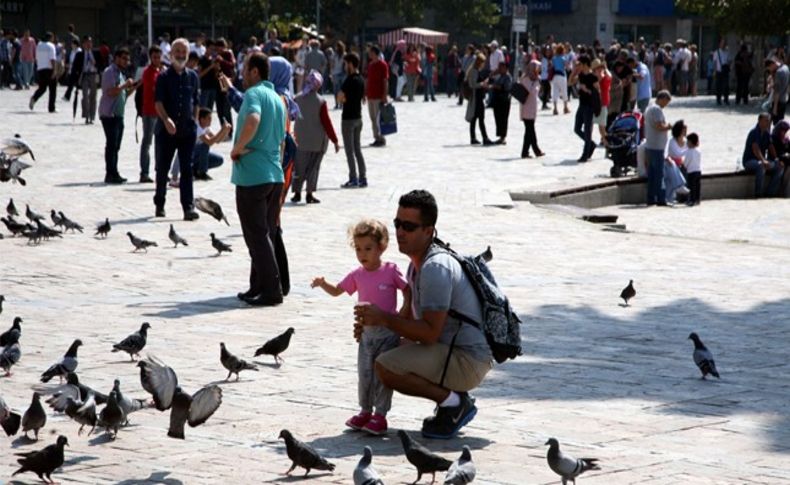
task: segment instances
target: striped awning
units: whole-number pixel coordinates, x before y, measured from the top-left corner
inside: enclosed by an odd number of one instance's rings
[[[448,43],[449,34],[444,32],[435,31],[417,27],[409,27],[398,29],[378,35],[379,44],[383,47],[394,45],[401,39],[405,40],[409,44],[419,44],[423,43],[434,46]]]

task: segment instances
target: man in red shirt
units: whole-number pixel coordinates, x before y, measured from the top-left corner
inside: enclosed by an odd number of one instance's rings
[[[368,48],[368,57],[369,61],[367,71],[366,94],[370,118],[372,123],[374,141],[371,146],[378,147],[382,147],[386,145],[386,141],[380,130],[380,121],[379,121],[381,106],[387,104],[388,100],[387,94],[388,90],[389,68],[388,64],[381,57],[381,52],[379,46],[373,45]]]
[[[140,183],[151,183],[154,181],[149,177],[150,157],[150,147],[153,139],[154,129],[158,116],[155,106],[155,93],[156,81],[159,74],[163,69],[161,48],[154,44],[149,49],[149,56],[150,62],[143,72],[142,79],[142,87],[143,107],[142,111],[143,135],[140,151]]]

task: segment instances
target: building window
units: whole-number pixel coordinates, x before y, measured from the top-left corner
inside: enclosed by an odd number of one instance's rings
[[[644,25],[622,24],[615,24],[614,33],[614,38],[616,39],[621,43],[635,42],[642,36],[648,44],[656,41],[661,41],[661,27],[658,25]]]

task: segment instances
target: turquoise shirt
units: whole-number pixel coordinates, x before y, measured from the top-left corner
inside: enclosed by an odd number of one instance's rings
[[[245,91],[243,101],[237,120],[237,126],[234,136],[235,143],[244,127],[247,116],[256,112],[260,117],[260,124],[251,142],[246,145],[250,152],[241,156],[240,160],[233,162],[231,182],[238,186],[251,186],[269,183],[284,183],[284,175],[281,163],[281,145],[285,137],[285,130],[286,114],[283,102],[274,89],[274,85],[267,81],[263,81]]]

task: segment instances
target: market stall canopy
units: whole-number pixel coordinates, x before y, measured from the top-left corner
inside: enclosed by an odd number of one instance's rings
[[[419,44],[423,43],[434,46],[442,44],[447,44],[449,35],[448,33],[436,31],[428,29],[416,27],[406,27],[378,35],[379,44],[384,47],[394,45],[403,38],[409,44]]]

